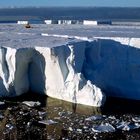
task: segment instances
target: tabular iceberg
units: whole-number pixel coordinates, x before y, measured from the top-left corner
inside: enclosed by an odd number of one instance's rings
[[[140,100],[140,60],[140,38],[124,37],[121,31],[121,37],[117,37],[118,26],[113,33],[112,30],[115,28],[111,26],[105,28],[99,27],[105,31],[101,32],[105,35],[101,37],[93,36],[98,31],[92,32],[91,27],[88,27],[88,30],[82,27],[69,27],[68,30],[60,29],[59,30],[55,27],[47,29],[50,33],[42,33],[47,28],[37,27],[27,31],[20,26],[16,27],[12,25],[8,26],[5,26],[0,35],[0,96],[17,96],[30,91],[45,94],[52,97],[72,102],[99,107],[105,103],[106,96],[110,96]],[[127,34],[130,34],[134,30],[129,27]],[[105,37],[109,29],[109,35],[116,37]],[[77,29],[77,33],[73,31],[73,28]],[[60,30],[60,35],[55,33]],[[5,28],[9,32],[4,32]],[[65,30],[66,34],[62,34]],[[79,36],[79,34],[83,34],[83,36]]]
[[[48,96],[68,101],[75,103],[78,103],[92,106],[96,106],[98,107],[104,104],[105,100],[105,96],[101,90],[93,84],[92,84],[90,80],[85,79],[84,75],[82,74],[83,66],[85,59],[85,53],[87,46],[87,41],[78,41],[80,42],[75,42],[60,46],[50,48],[44,47],[25,48],[21,48],[15,49],[17,48],[1,47],[0,50],[1,57],[0,60],[0,70],[1,78],[2,82],[1,87],[3,89],[0,95],[3,96],[17,96],[30,91],[38,93],[47,94]]]

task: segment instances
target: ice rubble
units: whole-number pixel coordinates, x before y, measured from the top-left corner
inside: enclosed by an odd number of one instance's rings
[[[38,100],[37,102],[31,101],[23,101],[22,103],[30,107],[36,107],[41,105],[41,104]]]

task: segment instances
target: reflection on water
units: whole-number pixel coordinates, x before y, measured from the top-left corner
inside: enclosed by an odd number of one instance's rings
[[[85,125],[84,120],[86,117],[90,115],[101,114],[100,108],[98,108],[87,106],[76,104],[68,102],[67,102],[60,100],[49,98],[48,97],[46,106],[47,114],[48,114],[47,119],[52,119],[57,121],[59,123],[55,125],[47,125],[47,132],[50,139],[55,138],[55,139],[60,137],[60,138],[64,137],[64,138],[68,137],[68,135],[73,135],[69,133],[71,132],[71,133],[75,131],[76,133],[77,129],[82,133],[82,130]],[[71,137],[73,137],[74,136],[69,136]]]
[[[35,139],[40,140],[51,139],[49,140],[56,139],[84,139],[82,140],[89,139],[140,139],[140,118],[139,113],[123,112],[124,110],[128,110],[129,101],[127,106],[125,101],[120,107],[121,100],[116,101],[112,100],[108,101],[103,109],[87,106],[76,104],[71,103],[55,99],[40,95],[31,94],[27,94],[19,97],[7,99],[0,99],[5,102],[0,102],[0,139],[5,139],[3,140],[9,139],[13,140],[18,139],[29,139],[27,140]],[[24,101],[33,101],[31,102],[22,102]],[[39,106],[38,101],[42,104]],[[28,105],[32,103],[33,106]]]
[[[82,105],[68,102],[52,98],[47,98],[47,108],[63,108],[63,110],[69,111],[73,113],[76,113],[80,115],[80,114],[83,115],[99,114],[101,113],[101,112],[100,108],[98,108],[90,106]]]

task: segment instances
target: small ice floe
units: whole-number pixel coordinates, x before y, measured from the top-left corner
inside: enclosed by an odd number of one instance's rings
[[[138,117],[133,117],[132,120],[134,122],[138,122],[139,124],[140,120],[140,116]]]
[[[58,114],[60,117],[64,117],[72,115],[72,112],[71,111],[67,111],[63,110],[64,111],[58,112]]]
[[[54,117],[55,120],[60,120],[62,118],[60,117]]]
[[[19,114],[23,116],[27,116],[29,113],[30,112],[26,112],[24,113],[23,111],[19,111]]]
[[[90,117],[89,117],[84,120],[89,121],[93,121],[102,120],[106,118],[106,116],[104,115],[95,115]]]
[[[107,123],[106,124],[102,124],[98,126],[94,126],[92,129],[93,132],[101,133],[104,132],[115,132],[115,129],[111,124]]]
[[[66,116],[68,114],[64,111],[60,112],[58,112],[58,115],[61,117]]]
[[[32,123],[30,122],[27,123],[27,128],[29,128],[30,127]]]
[[[39,118],[42,119],[46,117],[47,113],[45,112],[39,111],[38,114],[39,114]]]
[[[46,125],[57,124],[57,122],[52,120],[41,120],[43,121],[38,121],[38,123]]]
[[[41,104],[38,100],[37,102],[31,101],[26,101],[22,102],[22,103],[30,107],[36,107],[41,105]]]
[[[79,133],[82,133],[82,129],[77,129],[75,130]]]
[[[14,125],[10,124],[6,124],[6,128],[9,130],[10,130],[14,129]]]
[[[116,117],[114,116],[108,116],[108,119],[115,120],[116,120]]]
[[[116,126],[117,129],[120,129],[125,131],[129,131],[129,127],[127,126],[131,123],[126,122],[122,121],[124,122],[119,122]]]
[[[0,105],[4,105],[6,103],[1,101],[0,100]]]
[[[83,129],[89,129],[89,127],[85,126],[83,126]]]
[[[67,115],[72,115],[73,113],[71,111],[67,111]]]
[[[119,129],[125,131],[129,131],[135,129],[140,128],[140,124],[136,123],[125,122],[121,122],[117,125],[117,129]]]
[[[117,124],[121,121],[114,116],[111,115],[109,116],[104,120],[107,121],[109,123],[113,124]]]
[[[3,119],[4,117],[1,113],[0,115],[0,119]]]
[[[69,131],[73,131],[73,128],[71,127],[68,128]]]
[[[22,111],[19,112],[20,116],[21,115],[25,113]]]

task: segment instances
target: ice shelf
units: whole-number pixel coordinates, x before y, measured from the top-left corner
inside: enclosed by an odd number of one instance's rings
[[[32,32],[33,29],[25,31],[19,32],[17,27],[14,29],[10,30],[11,25],[6,32],[0,32],[0,96],[17,96],[30,91],[37,93],[44,94],[48,95],[48,96],[68,101],[70,102],[82,104],[99,107],[103,105],[107,96],[112,96],[140,100],[140,60],[139,62],[140,56],[140,38],[122,37],[89,37],[70,35],[62,35],[56,34],[40,33],[37,31]]]

